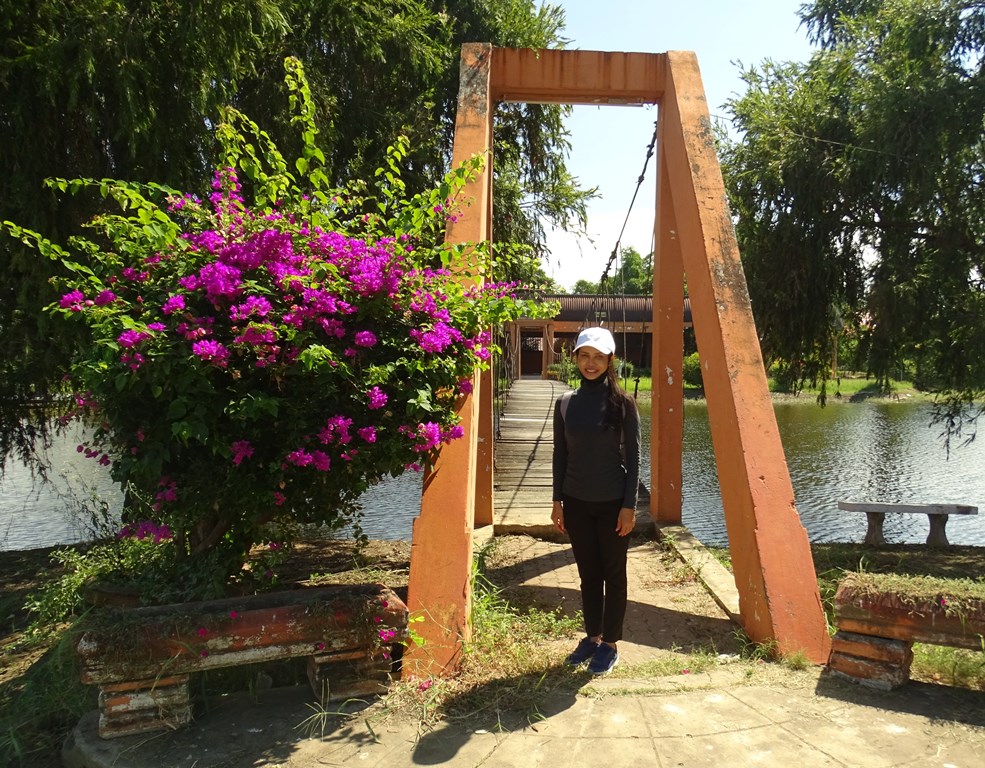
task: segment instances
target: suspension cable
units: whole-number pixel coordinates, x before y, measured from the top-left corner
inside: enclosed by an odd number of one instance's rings
[[[598,292],[593,299],[586,315],[585,326],[590,318],[596,314],[598,296],[606,293],[606,283],[609,278],[609,272],[618,255],[622,239],[640,188],[645,178],[646,172],[656,144],[658,123],[655,121],[653,135],[647,149],[643,167],[638,179],[618,237],[613,248],[598,285]]]

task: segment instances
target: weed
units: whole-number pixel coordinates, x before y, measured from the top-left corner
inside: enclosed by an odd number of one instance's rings
[[[663,677],[702,673],[714,668],[718,665],[718,653],[713,649],[698,649],[688,653],[670,652],[659,657],[642,663],[629,666],[617,667],[611,674],[612,678]]]
[[[302,731],[307,738],[318,738],[323,739],[331,726],[340,719],[348,719],[354,716],[353,707],[367,707],[370,703],[362,699],[346,699],[330,710],[325,703],[329,697],[326,689],[322,696],[322,701],[305,705],[313,712],[294,728]],[[379,738],[372,727],[371,718],[366,718],[366,725],[369,732],[374,741],[378,742]]]
[[[754,642],[740,627],[733,632],[739,651],[740,657],[745,660],[757,662],[761,662],[772,661],[779,656],[776,640],[771,640],[760,642]]]
[[[985,690],[985,658],[980,651],[916,643],[913,647],[914,657],[911,669],[911,675],[917,678],[975,690]]]
[[[84,713],[96,708],[96,691],[81,684],[79,664],[74,650],[77,634],[66,630],[59,637],[43,646],[43,656],[24,674],[0,684],[0,765],[41,765],[51,755],[59,755],[62,738]]]
[[[783,655],[781,661],[783,666],[793,671],[802,671],[813,666],[813,664],[808,656],[802,651],[795,651]]]

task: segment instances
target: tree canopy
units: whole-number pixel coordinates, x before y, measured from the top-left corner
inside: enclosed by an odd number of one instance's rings
[[[743,72],[749,90],[729,103],[740,138],[723,146],[723,165],[754,310],[766,358],[794,368],[801,379],[826,379],[839,335],[858,332],[860,364],[884,381],[907,369],[926,387],[959,393],[966,401],[985,391],[985,271],[985,195],[982,190],[985,149],[985,5],[971,0],[818,0],[802,7],[801,17],[811,39],[819,48],[805,64],[766,61]]]
[[[605,276],[605,285],[600,285],[602,278],[597,282],[582,279],[576,282],[572,289],[574,294],[596,294],[607,293],[633,295],[648,295],[652,294],[653,268],[653,253],[644,258],[632,245],[619,248],[619,261],[615,274]]]
[[[325,169],[333,184],[370,176],[400,135],[408,135],[411,147],[404,178],[410,194],[435,184],[449,167],[457,101],[460,44],[472,41],[519,47],[561,47],[564,16],[560,7],[523,0],[197,0],[179,3],[168,0],[36,0],[30,3],[0,0],[0,206],[3,217],[65,243],[102,204],[97,198],[56,198],[41,184],[46,177],[86,177],[158,182],[179,189],[204,189],[220,148],[213,133],[225,105],[232,105],[255,120],[287,154],[296,155],[303,141],[291,119],[283,83],[283,59],[295,55],[306,67],[325,154]],[[61,326],[56,331],[41,310],[54,299],[48,281],[56,268],[16,242],[0,241],[0,344],[0,464],[15,449],[26,455],[47,423],[42,410],[57,389],[67,350],[75,342]],[[542,220],[565,226],[584,222],[586,194],[565,169],[568,144],[560,106],[502,105],[496,115],[495,220],[497,239],[527,244],[531,259],[514,267],[525,279],[542,279],[536,257],[543,248]]]

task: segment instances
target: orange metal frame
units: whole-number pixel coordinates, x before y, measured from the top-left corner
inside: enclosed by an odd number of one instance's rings
[[[773,643],[779,653],[804,652],[813,662],[826,662],[830,645],[806,532],[801,524],[776,423],[697,62],[693,52],[640,53],[492,48],[489,44],[465,44],[462,49],[460,89],[453,160],[457,164],[479,153],[487,159],[484,170],[466,190],[473,204],[447,231],[448,242],[471,242],[491,239],[493,115],[498,101],[576,104],[655,104],[659,106],[657,196],[655,229],[651,467],[651,513],[657,522],[681,522],[683,396],[682,379],[684,278],[686,273],[743,627],[753,641]],[[418,627],[426,643],[405,655],[405,672],[411,675],[443,674],[457,669],[463,640],[468,638],[473,526],[492,524],[492,382],[487,372],[460,406],[465,437],[444,448],[425,480],[420,516],[414,522],[408,606],[425,620]]]

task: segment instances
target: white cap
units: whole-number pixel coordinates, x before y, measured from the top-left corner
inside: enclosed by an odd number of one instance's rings
[[[611,332],[606,329],[599,327],[591,327],[580,332],[574,349],[575,352],[583,346],[587,346],[596,349],[606,355],[614,354],[615,350],[615,342]]]

